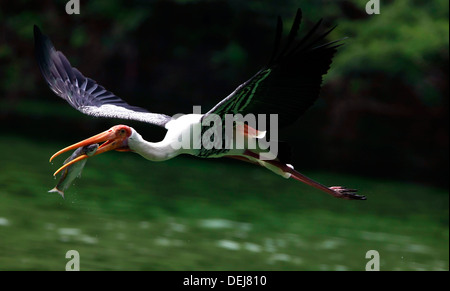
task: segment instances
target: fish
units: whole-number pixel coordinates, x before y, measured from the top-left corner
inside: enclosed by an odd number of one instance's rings
[[[64,193],[70,186],[76,178],[81,176],[81,173],[86,163],[87,159],[83,160],[75,163],[64,169],[61,175],[60,179],[57,184],[54,188],[48,191],[49,193],[53,192],[57,192],[59,194],[64,198]],[[66,164],[78,157],[84,155],[90,156],[94,155],[98,148],[100,144],[92,144],[90,145],[81,147],[76,149],[69,158],[66,159],[63,164]]]

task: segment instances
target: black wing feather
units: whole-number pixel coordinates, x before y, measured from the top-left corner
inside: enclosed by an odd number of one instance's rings
[[[294,41],[299,29],[302,18],[302,12],[299,8],[298,10],[289,34],[287,40],[287,44],[281,53],[281,55],[284,55],[286,53],[290,46]]]
[[[77,69],[73,67],[67,59],[60,51],[56,51],[53,45],[47,36],[43,35],[38,27],[34,25],[35,49],[36,58],[41,72],[52,91],[65,100],[74,108],[85,114],[98,117],[129,119],[145,122],[164,127],[167,122],[171,120],[171,117],[163,114],[151,113],[145,109],[135,106],[130,105],[91,79],[86,77]]]
[[[255,114],[278,114],[279,126],[287,126],[297,120],[315,101],[318,97],[322,81],[322,76],[327,73],[337,48],[341,45],[336,43],[337,41],[322,44],[323,39],[335,28],[333,28],[318,36],[317,31],[321,24],[321,19],[301,40],[295,40],[302,18],[302,13],[299,8],[289,34],[283,47],[280,44],[282,25],[282,20],[278,18],[274,49],[268,65],[263,68],[247,81],[239,86],[236,90],[206,113],[204,118],[210,114],[217,114],[223,118],[225,114],[240,114],[245,115],[250,113]]]
[[[271,65],[276,58],[279,47],[281,43],[281,41],[283,25],[281,17],[278,17],[277,20],[276,34],[275,38],[274,47],[271,58],[270,58],[269,62],[269,66]]]

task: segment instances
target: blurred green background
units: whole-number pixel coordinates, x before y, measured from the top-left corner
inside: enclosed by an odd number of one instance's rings
[[[0,1],[0,121],[3,125],[0,142],[0,270],[64,270],[67,260],[64,253],[72,249],[79,250],[82,270],[365,270],[367,250],[377,250],[380,254],[382,270],[449,270],[448,169],[449,1],[381,0],[381,15],[369,15],[364,11],[366,1],[191,1],[96,0],[81,1],[81,15],[66,15],[66,1]],[[286,35],[298,7],[302,8],[304,17],[300,33],[304,33],[322,17],[326,28],[338,24],[328,40],[349,37],[338,52],[326,77],[320,99],[298,122],[280,133],[281,138],[293,144],[295,169],[327,185],[344,185],[357,188],[368,197],[367,201],[340,201],[294,181],[283,179],[264,169],[233,161],[203,160],[185,157],[162,163],[151,163],[132,153],[110,153],[89,160],[81,178],[67,191],[65,200],[47,192],[57,181],[51,177],[61,161],[50,164],[47,159],[60,148],[104,130],[115,124],[125,123],[137,129],[147,140],[156,141],[164,137],[164,130],[139,123],[91,118],[76,111],[49,90],[40,74],[34,58],[32,26],[36,23],[77,68],[131,104],[168,114],[192,113],[192,105],[201,105],[205,112],[255,73],[268,59],[272,48],[277,16],[283,16]]]

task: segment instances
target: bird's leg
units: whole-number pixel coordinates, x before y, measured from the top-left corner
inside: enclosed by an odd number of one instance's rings
[[[366,200],[365,196],[356,194],[357,190],[355,189],[349,189],[341,186],[337,186],[327,187],[313,180],[298,172],[286,165],[283,170],[287,170],[291,175],[291,177],[308,185],[312,186],[329,194],[337,198],[349,200]]]
[[[265,160],[265,162],[277,167],[284,172],[291,174],[291,177],[306,184],[316,188],[325,192],[337,198],[349,200],[366,200],[365,196],[356,194],[357,190],[355,189],[349,189],[341,186],[337,186],[327,187],[309,178],[295,170],[292,166],[287,165],[275,160]],[[252,152],[248,150],[244,154],[258,159],[258,154]]]

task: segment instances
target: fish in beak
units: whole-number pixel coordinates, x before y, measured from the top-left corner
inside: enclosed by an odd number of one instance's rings
[[[93,156],[113,150],[120,151],[130,151],[128,144],[128,138],[131,134],[131,128],[127,126],[123,125],[118,125],[113,127],[106,131],[84,140],[62,149],[56,153],[50,158],[50,162],[56,157],[63,153],[82,147],[91,145],[96,144],[102,143],[98,148],[96,152],[91,156]],[[60,172],[66,168],[78,162],[88,158],[90,156],[83,154],[64,164],[52,175],[56,176]]]
[[[76,178],[81,176],[81,173],[85,165],[87,160],[84,160],[80,162],[71,166],[65,168],[62,172],[60,179],[55,187],[47,192],[56,192],[60,194],[64,199],[64,191],[67,190]],[[74,159],[82,155],[92,156],[95,153],[99,146],[98,144],[92,144],[87,146],[81,147],[75,150],[69,158],[68,157],[64,163],[65,165]]]

